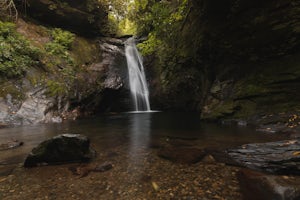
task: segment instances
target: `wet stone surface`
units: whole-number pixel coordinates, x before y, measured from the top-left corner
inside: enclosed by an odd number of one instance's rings
[[[270,173],[277,174],[300,175],[300,139],[295,139],[293,140],[287,140],[274,142],[262,143],[247,144],[243,145],[238,148],[230,149],[227,152],[231,158],[242,166]]]

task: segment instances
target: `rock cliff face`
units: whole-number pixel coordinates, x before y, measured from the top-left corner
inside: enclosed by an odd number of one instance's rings
[[[105,10],[98,1],[90,0],[82,1],[28,0],[26,11],[30,17],[20,18],[17,23],[16,28],[17,32],[24,36],[31,45],[38,49],[39,55],[38,66],[27,66],[27,70],[22,76],[14,78],[3,77],[5,80],[0,79],[0,126],[29,124],[53,122],[60,122],[65,119],[75,119],[81,116],[93,114],[105,111],[118,111],[127,109],[129,95],[126,88],[127,67],[124,52],[124,47],[123,43],[126,38],[122,39],[99,37],[105,30],[107,19]],[[61,41],[72,35],[69,46],[62,46]],[[74,33],[68,33],[64,30],[69,30]],[[52,35],[53,31],[59,36]],[[61,26],[63,29],[54,29]]]
[[[232,118],[253,119],[259,115],[265,116],[276,113],[281,113],[288,118],[295,113],[300,113],[300,65],[300,3],[296,0],[267,0],[262,2],[257,0],[225,0],[221,2],[216,0],[191,0],[186,14],[182,23],[179,36],[176,40],[176,50],[168,49],[158,67],[155,59],[148,58],[149,63],[152,101],[155,105],[155,109],[168,109],[201,111],[202,119],[213,120]],[[63,88],[59,88],[61,80],[49,82],[57,74],[49,72],[47,64],[55,65],[55,69],[69,73],[65,58],[60,58],[58,63],[50,57],[41,62],[41,69],[30,68],[23,80],[11,80],[0,84],[6,91],[0,93],[0,121],[4,122],[25,123],[33,123],[39,121],[58,121],[67,116],[75,117],[84,113],[94,113],[98,111],[121,110],[128,106],[128,93],[126,89],[126,67],[123,46],[124,40],[104,38],[98,39],[86,39],[104,34],[107,23],[107,15],[105,6],[100,5],[96,0],[75,1],[67,0],[62,1],[54,0],[27,0],[26,14],[37,22],[55,27],[62,27],[86,38],[76,36],[72,48],[68,53],[76,62],[75,82],[73,76],[71,88],[67,95],[47,95],[47,82],[40,79],[47,76],[48,85],[52,86],[52,93],[63,92]],[[18,31],[42,48],[54,39],[48,32],[20,19]],[[173,62],[172,67],[168,68],[167,62]],[[38,82],[34,77],[40,77]]]
[[[57,0],[26,0],[26,14],[34,18],[40,22],[53,26],[63,28],[85,36],[101,36],[105,31],[104,27],[107,23],[107,10],[103,4],[99,4],[98,0],[65,0],[61,1]],[[24,9],[23,1],[19,6],[19,11]]]
[[[221,2],[216,0],[193,0],[183,24],[181,36],[177,38],[178,46],[186,54],[185,58],[178,62],[183,70],[180,72],[181,76],[175,75],[168,80],[172,84],[176,85],[169,93],[180,97],[170,104],[176,109],[178,104],[186,103],[185,109],[202,110],[202,118],[212,120],[227,118],[245,118],[259,114],[285,112],[289,110],[299,111],[300,71],[299,59],[300,49],[300,2],[293,0],[260,1],[256,0],[226,0]],[[178,77],[185,78],[182,85]]]
[[[200,56],[206,50],[205,54],[209,54],[204,59],[204,63],[209,63],[209,69],[212,76],[212,83],[207,96],[203,109],[203,118],[216,118],[231,115],[235,117],[245,117],[260,112],[283,112],[293,109],[299,109],[298,101],[300,97],[297,91],[300,89],[300,72],[299,59],[300,41],[299,2],[293,1],[263,1],[265,2],[241,0],[243,1],[224,1],[222,6],[215,1],[204,1],[199,5],[202,10],[198,18],[202,19],[198,27],[205,27],[203,31],[205,35],[203,40],[208,42],[207,47],[200,52]]]
[[[97,41],[99,48],[101,52],[99,62],[95,62],[91,64],[88,68],[90,75],[89,80],[95,83],[100,80],[102,89],[98,91],[96,90],[84,99],[81,102],[81,106],[84,110],[92,112],[122,111],[129,109],[130,99],[129,89],[127,84],[128,82],[127,67],[124,49],[124,43],[125,39],[120,39],[104,37]]]

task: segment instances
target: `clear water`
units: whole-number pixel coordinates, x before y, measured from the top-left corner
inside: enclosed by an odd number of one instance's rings
[[[187,142],[192,142],[200,147],[226,148],[247,143],[272,141],[279,137],[272,134],[268,134],[257,132],[252,128],[246,127],[230,126],[226,126],[218,124],[210,124],[202,123],[199,119],[199,115],[192,113],[181,113],[148,112],[144,113],[128,113],[110,114],[74,121],[69,121],[58,124],[43,124],[32,126],[25,126],[10,128],[0,129],[0,143],[4,143],[12,139],[16,139],[24,142],[24,146],[10,150],[0,151],[0,165],[14,164],[23,162],[26,155],[30,152],[32,148],[38,145],[41,141],[63,133],[77,133],[86,135],[91,139],[91,143],[97,151],[111,151],[117,146],[124,145],[132,156],[139,148],[150,149],[152,141],[163,140],[175,140]]]
[[[134,38],[129,38],[125,43],[125,52],[127,63],[128,68],[129,84],[132,97],[134,105],[134,110],[137,111],[150,111],[149,92],[144,69],[142,58],[136,46]]]

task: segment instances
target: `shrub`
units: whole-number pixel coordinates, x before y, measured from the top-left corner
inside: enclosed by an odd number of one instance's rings
[[[59,28],[56,28],[51,31],[51,35],[53,39],[53,43],[59,44],[59,45],[63,46],[66,50],[70,50],[70,49],[75,38],[75,35],[72,33],[68,31],[65,31]]]
[[[28,41],[16,32],[15,26],[13,23],[5,22],[0,21],[0,77],[13,78],[19,77],[25,74],[27,68],[35,65],[38,63],[39,55],[40,51],[36,48],[31,46]]]
[[[46,51],[52,55],[57,56],[62,59],[62,61],[69,65],[74,65],[74,61],[70,55],[68,51],[70,49],[75,38],[75,35],[67,31],[57,28],[56,28],[51,31],[51,33],[52,41],[46,44]]]
[[[66,93],[65,89],[65,85],[63,83],[51,80],[48,80],[46,84],[47,84],[47,90],[49,95],[52,96],[57,96],[62,95]]]

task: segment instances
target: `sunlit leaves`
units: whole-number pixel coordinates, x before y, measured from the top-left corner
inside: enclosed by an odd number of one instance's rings
[[[148,35],[148,40],[139,45],[139,47],[144,55],[151,54],[155,52],[161,55],[165,54],[163,52],[159,52],[159,49],[175,49],[177,44],[176,43],[177,34],[179,33],[183,23],[186,17],[188,8],[188,0],[179,1],[175,0],[171,1],[140,0],[139,0],[135,0],[135,9],[131,14],[131,18],[136,21],[137,27],[137,31],[139,35]]]
[[[152,32],[159,35],[170,31],[171,28],[175,32],[174,26],[177,26],[184,18],[186,13],[188,2],[187,0],[181,1],[165,1],[143,0],[135,0],[135,8],[136,9],[132,10],[131,17],[138,25],[138,32],[141,34]]]
[[[135,7],[135,8],[139,10],[139,9],[144,10],[145,10],[147,5],[148,5],[148,0],[136,0],[134,1]]]
[[[138,47],[141,51],[143,55],[150,55],[156,52],[157,51],[157,47],[162,45],[162,41],[157,38],[156,37],[155,35],[151,34],[149,34],[148,38],[145,42],[138,44]]]
[[[101,0],[101,2],[107,5],[108,9],[108,25],[106,28],[106,32],[111,35],[115,35],[118,36],[134,34],[136,33],[136,27],[132,20],[129,19],[128,15],[130,11],[134,9],[134,4],[132,0]]]

